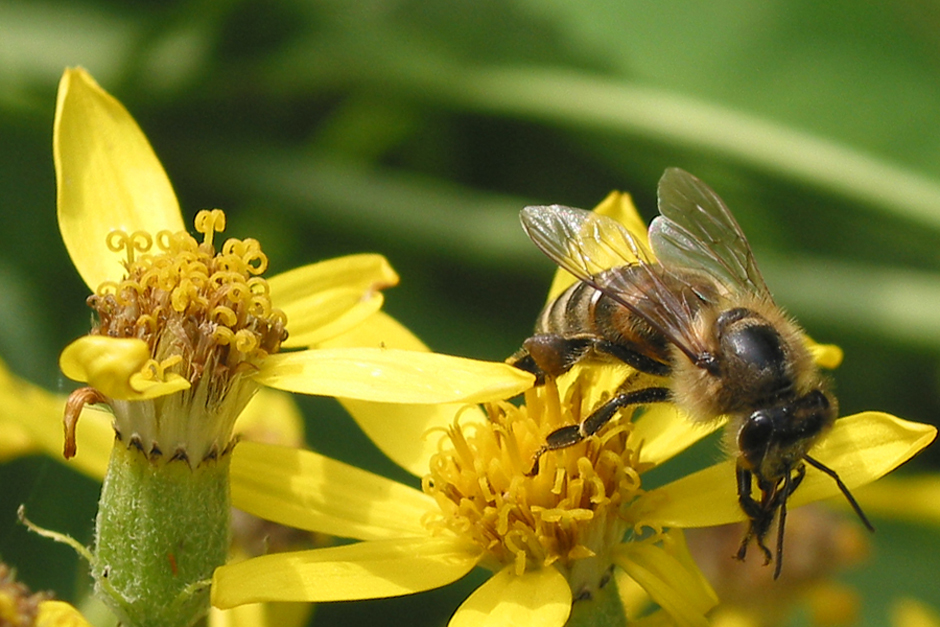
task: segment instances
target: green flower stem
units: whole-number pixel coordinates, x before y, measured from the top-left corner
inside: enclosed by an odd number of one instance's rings
[[[595,593],[594,598],[575,602],[572,606],[572,612],[565,627],[626,627],[628,623],[615,581],[610,581],[607,585]]]
[[[202,463],[193,470],[185,460],[151,460],[139,449],[115,442],[102,490],[97,519],[95,558],[92,569],[96,592],[127,627],[189,627],[207,612],[209,605],[208,582],[215,568],[225,563],[229,544],[230,512],[229,475],[230,455]]]

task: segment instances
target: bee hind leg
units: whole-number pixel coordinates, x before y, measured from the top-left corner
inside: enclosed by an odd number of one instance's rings
[[[573,365],[582,359],[593,346],[594,340],[590,338],[567,338],[561,335],[548,333],[534,335],[525,341],[522,348],[506,361],[511,365],[536,375],[538,385],[544,384],[546,376],[551,377],[557,377],[569,371]]]
[[[535,453],[532,468],[526,475],[531,476],[538,474],[540,457],[549,451],[570,447],[582,441],[592,435],[613,418],[617,411],[632,405],[641,405],[666,401],[669,397],[669,388],[657,387],[651,387],[629,392],[619,393],[598,408],[578,425],[570,425],[557,429],[546,436],[546,443]]]

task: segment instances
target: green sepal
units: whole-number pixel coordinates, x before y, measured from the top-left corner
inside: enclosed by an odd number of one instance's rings
[[[190,627],[209,610],[209,581],[215,568],[225,563],[229,545],[230,513],[229,475],[230,455],[202,462],[193,470],[186,460],[151,459],[141,451],[116,440],[103,486],[96,523],[95,557],[92,568],[96,594],[112,609],[126,627]]]

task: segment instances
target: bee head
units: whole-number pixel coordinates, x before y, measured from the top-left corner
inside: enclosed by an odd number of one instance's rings
[[[838,409],[832,396],[820,389],[815,389],[807,394],[789,402],[767,408],[761,408],[752,412],[743,423],[737,434],[737,443],[744,466],[761,478],[768,479],[781,476],[803,459],[816,440],[835,420]]]

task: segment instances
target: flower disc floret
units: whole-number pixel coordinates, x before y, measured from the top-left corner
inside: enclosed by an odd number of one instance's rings
[[[440,451],[431,459],[431,472],[423,480],[424,491],[436,499],[441,514],[429,516],[424,523],[434,531],[446,530],[471,539],[486,552],[483,564],[496,571],[509,564],[520,577],[529,569],[555,567],[567,578],[575,598],[590,598],[609,576],[610,550],[619,544],[632,525],[622,512],[641,492],[639,452],[627,446],[632,424],[625,418],[579,445],[544,455],[538,475],[528,477],[535,451],[543,444],[545,434],[559,427],[579,423],[590,411],[594,403],[583,397],[592,386],[583,372],[561,397],[554,382],[527,391],[523,407],[504,402],[487,405],[488,422],[454,423],[442,440]]]

